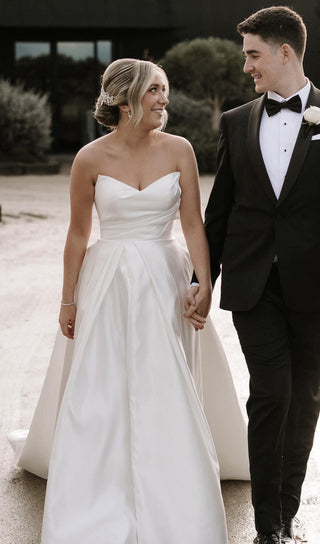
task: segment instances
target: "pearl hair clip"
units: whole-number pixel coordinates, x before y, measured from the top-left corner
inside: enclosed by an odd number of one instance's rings
[[[114,97],[115,96],[111,95],[103,89],[101,89],[101,93],[100,94],[102,98],[102,103],[106,102],[105,103],[109,106],[112,105],[113,100],[114,102]]]

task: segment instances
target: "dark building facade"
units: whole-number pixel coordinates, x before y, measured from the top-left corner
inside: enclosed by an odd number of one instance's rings
[[[56,149],[74,149],[89,138],[87,132],[96,130],[95,125],[89,123],[90,112],[99,87],[99,78],[106,65],[113,59],[127,56],[132,57],[159,60],[172,45],[182,40],[208,35],[241,41],[235,30],[237,23],[256,10],[269,5],[285,3],[248,0],[227,0],[223,2],[215,0],[100,0],[6,0],[0,0],[0,76],[49,93],[54,112],[53,129]],[[294,0],[289,4],[303,16],[309,30],[308,46],[305,64],[306,72],[316,85],[320,85],[320,0]]]

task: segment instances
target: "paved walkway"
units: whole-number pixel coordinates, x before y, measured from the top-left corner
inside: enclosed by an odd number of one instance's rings
[[[68,174],[43,176],[0,177],[0,203],[2,207],[3,220],[0,224],[0,295],[1,301],[0,324],[1,331],[0,348],[0,544],[39,544],[45,485],[45,481],[15,467],[13,463],[13,453],[6,440],[7,433],[16,428],[28,428],[38,398],[56,331],[62,279],[62,253],[68,220]],[[230,544],[250,544],[254,536],[253,520],[250,502],[250,484],[246,482],[222,482],[227,516]],[[308,528],[305,540],[311,544],[318,544],[320,537],[320,433],[319,426],[303,492],[302,503],[299,516]],[[213,316],[228,357],[241,403],[244,409],[248,378],[245,365],[231,321],[230,314],[218,309],[218,288],[214,298]],[[201,179],[203,205],[205,205],[212,180],[209,176]],[[98,230],[95,217],[92,240],[96,239]],[[298,533],[303,538],[303,529]],[[227,405],[224,409],[227,415]]]

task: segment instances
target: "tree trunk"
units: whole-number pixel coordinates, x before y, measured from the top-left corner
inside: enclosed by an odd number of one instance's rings
[[[218,99],[220,98],[216,97],[212,100],[210,100],[210,106],[212,111],[211,120],[212,128],[215,132],[219,130],[220,119],[222,111],[222,103],[224,102]]]

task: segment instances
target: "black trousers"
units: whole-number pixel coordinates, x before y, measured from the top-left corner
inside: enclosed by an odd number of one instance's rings
[[[293,518],[299,507],[302,484],[304,480],[309,456],[312,445],[320,407],[320,313],[296,312],[289,309],[283,299],[277,264],[274,264],[263,294],[258,304],[250,311],[233,313],[233,319],[250,374],[250,394],[247,404],[247,410],[249,419],[248,432],[249,453],[252,488],[252,500],[255,512],[256,530],[267,535],[281,527],[281,518]]]

